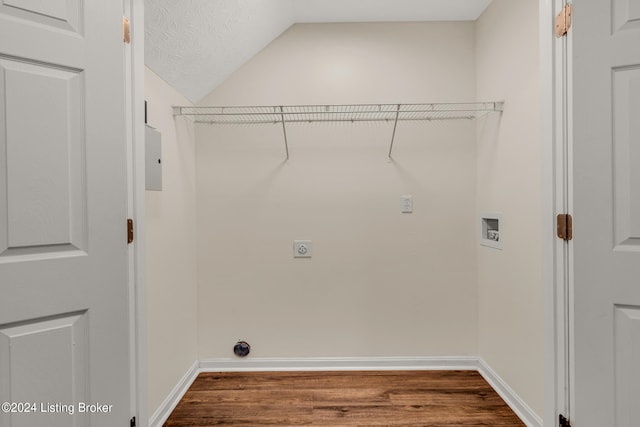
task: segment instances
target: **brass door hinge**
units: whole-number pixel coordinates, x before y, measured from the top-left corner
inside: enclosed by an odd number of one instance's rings
[[[134,226],[133,219],[127,219],[127,243],[130,244],[134,241]]]
[[[555,22],[555,34],[557,38],[559,38],[567,34],[571,26],[572,16],[572,4],[566,4],[556,17]]]
[[[131,40],[130,27],[130,22],[128,18],[123,16],[123,41],[128,44],[130,44]]]
[[[569,214],[558,214],[557,217],[557,236],[562,239],[566,241],[572,240],[573,235],[572,216]]]

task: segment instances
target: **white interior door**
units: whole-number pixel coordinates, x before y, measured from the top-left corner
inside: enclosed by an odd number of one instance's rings
[[[630,427],[639,425],[640,415],[640,0],[575,0],[571,33],[572,122],[574,239],[572,245],[574,267],[573,294],[574,325],[573,379],[573,425],[581,427]]]
[[[127,275],[126,209],[127,205],[124,75],[122,32],[122,1],[50,0],[1,0],[0,5],[0,402],[11,402],[0,410],[0,427],[128,426],[131,413],[129,315]]]

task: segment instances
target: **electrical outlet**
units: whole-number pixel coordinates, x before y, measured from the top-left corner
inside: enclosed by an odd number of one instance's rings
[[[402,196],[401,197],[401,212],[404,213],[412,213],[413,211],[413,203],[412,196],[410,195],[404,195]]]
[[[294,254],[294,258],[311,258],[312,254],[312,242],[309,240],[294,240],[294,246],[293,244]]]

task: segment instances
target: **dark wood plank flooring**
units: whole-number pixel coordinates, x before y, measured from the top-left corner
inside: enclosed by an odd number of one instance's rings
[[[349,371],[345,372],[273,372],[205,373],[200,374],[164,425],[165,427],[188,426],[393,426],[458,426],[473,427],[486,426],[499,427],[525,426],[482,377],[474,371]]]

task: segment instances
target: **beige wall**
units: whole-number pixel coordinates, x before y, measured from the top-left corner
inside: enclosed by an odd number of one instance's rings
[[[291,159],[286,163],[281,126],[242,127],[196,126],[197,163],[199,348],[201,359],[232,357],[232,346],[238,338],[250,341],[254,357],[298,357],[474,355],[478,353],[475,213],[476,175],[476,126],[473,122],[399,123],[392,162],[386,157],[393,124],[298,124],[287,129]],[[339,103],[471,101],[475,99],[474,23],[422,23],[418,24],[326,24],[293,26],[201,102],[205,105],[262,105]],[[293,239],[312,239],[313,259],[292,259]],[[400,195],[413,194],[415,213],[400,213]]]
[[[188,101],[151,71],[145,69],[145,98],[148,102],[148,123],[162,133],[163,191],[146,191],[146,209],[147,253],[146,276],[147,299],[148,413],[153,414],[183,376],[197,359],[196,274],[196,237],[195,222],[196,208],[194,146],[194,126],[183,120],[174,121],[171,105],[188,105]]]
[[[480,355],[540,417],[544,411],[543,389],[544,369],[544,320],[542,266],[542,201],[541,116],[538,2],[534,0],[495,0],[477,22],[476,38],[477,80],[478,99],[502,99],[506,102],[502,117],[491,116],[478,122],[477,197],[477,212],[500,212],[504,216],[501,234],[503,249],[499,250],[478,246],[479,324]]]
[[[495,0],[477,23],[357,24],[296,25],[261,52],[201,102],[205,105],[246,105],[483,101],[506,100],[504,114],[491,114],[477,122],[399,123],[392,162],[387,157],[392,124],[296,124],[287,128],[291,159],[286,162],[280,125],[218,127],[206,125],[189,126],[184,119],[173,120],[169,106],[189,103],[147,70],[147,90],[151,123],[163,132],[164,192],[148,194],[149,413],[153,412],[195,359],[232,357],[232,346],[238,338],[252,343],[252,357],[294,357],[480,355],[536,413],[543,414],[543,304],[542,297],[540,99],[537,1]],[[478,215],[484,212],[502,213],[502,251],[478,246]],[[292,259],[292,240],[313,239],[313,259]],[[401,215],[399,196],[413,194],[415,213]]]

